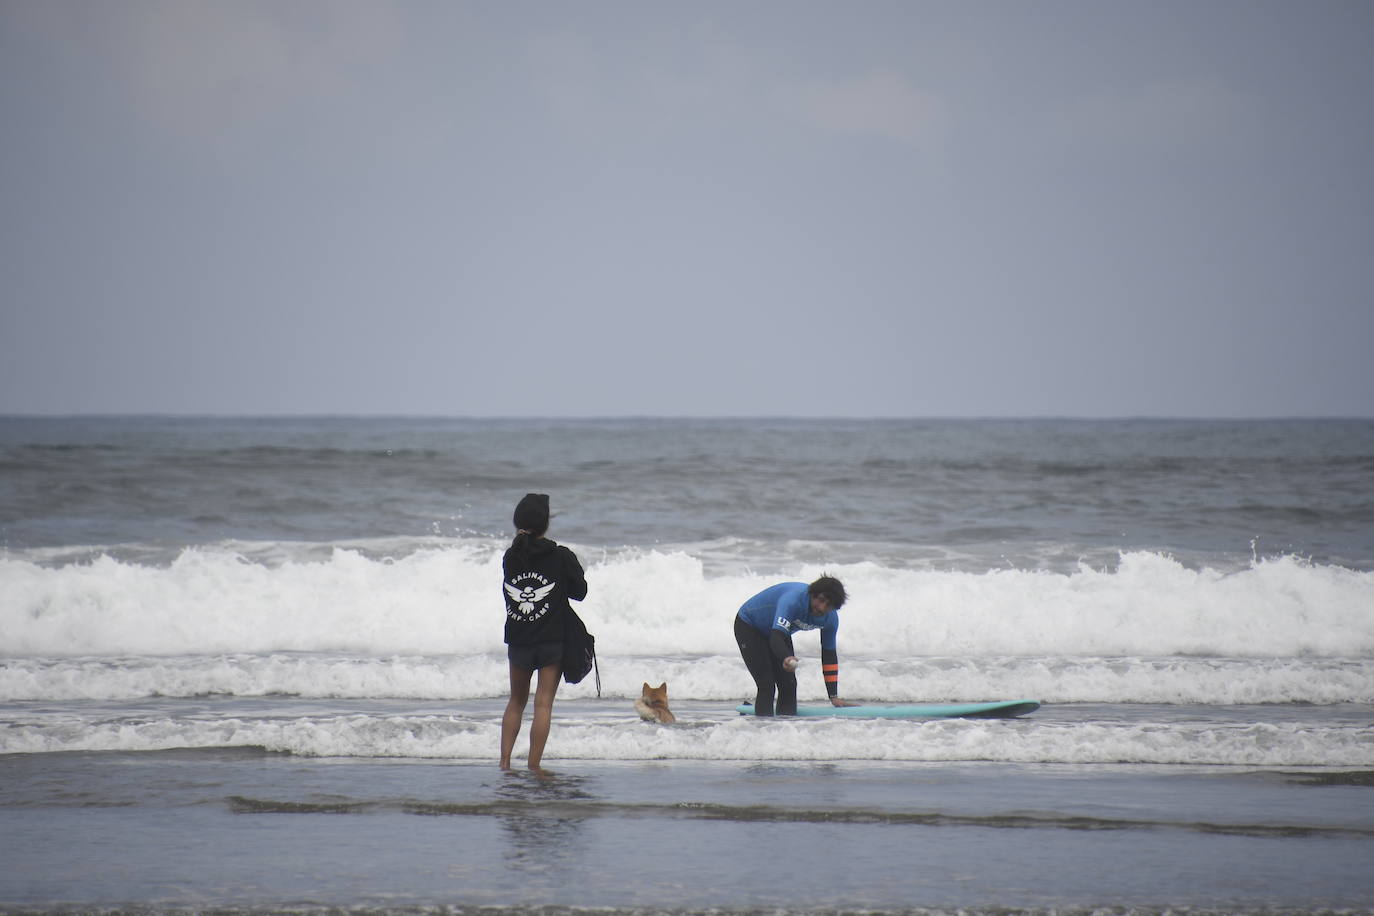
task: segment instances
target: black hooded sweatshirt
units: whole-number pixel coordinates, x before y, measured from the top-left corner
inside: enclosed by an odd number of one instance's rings
[[[521,536],[506,552],[503,559],[503,593],[507,614],[504,635],[506,644],[522,645],[563,640],[566,614],[572,610],[568,600],[582,600],[588,594],[585,574],[574,552],[549,539]]]

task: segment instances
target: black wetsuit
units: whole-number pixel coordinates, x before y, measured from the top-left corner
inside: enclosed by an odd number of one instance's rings
[[[776,693],[776,715],[796,715],[796,675],[782,666],[783,659],[795,654],[791,634],[795,630],[819,629],[821,633],[822,673],[828,696],[838,696],[837,634],[839,622],[838,612],[833,610],[820,617],[811,616],[809,591],[806,583],[792,582],[773,586],[750,598],[738,611],[734,624],[734,634],[743,659],[756,684],[755,716],[774,716],[774,697]]]

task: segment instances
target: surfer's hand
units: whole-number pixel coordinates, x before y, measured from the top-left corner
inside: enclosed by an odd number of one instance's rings
[[[845,700],[839,697],[830,697],[833,706],[840,707],[854,707],[862,705],[862,704],[856,701],[851,701]]]

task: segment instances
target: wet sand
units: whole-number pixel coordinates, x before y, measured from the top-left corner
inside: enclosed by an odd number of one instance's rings
[[[128,908],[136,910],[330,908],[362,909],[594,907],[675,913],[703,909],[866,910],[1131,907],[1145,913],[1180,907],[1218,911],[1356,909],[1374,907],[1374,775],[1363,771],[1248,770],[1239,768],[977,764],[789,763],[549,761],[553,778],[503,773],[491,764],[399,759],[308,758],[247,749],[0,756],[0,906],[10,909]]]

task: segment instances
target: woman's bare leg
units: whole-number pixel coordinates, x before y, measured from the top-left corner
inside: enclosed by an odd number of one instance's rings
[[[528,765],[531,770],[539,771],[546,742],[550,731],[552,708],[561,677],[561,664],[556,663],[539,669],[539,677],[536,689],[534,711],[530,736],[530,748]],[[528,694],[528,681],[525,689]]]
[[[510,760],[515,742],[519,733],[524,712],[529,697],[530,683],[533,674],[510,664],[509,668],[510,684],[510,695],[502,721],[500,756],[500,767],[507,770],[511,769]]]

